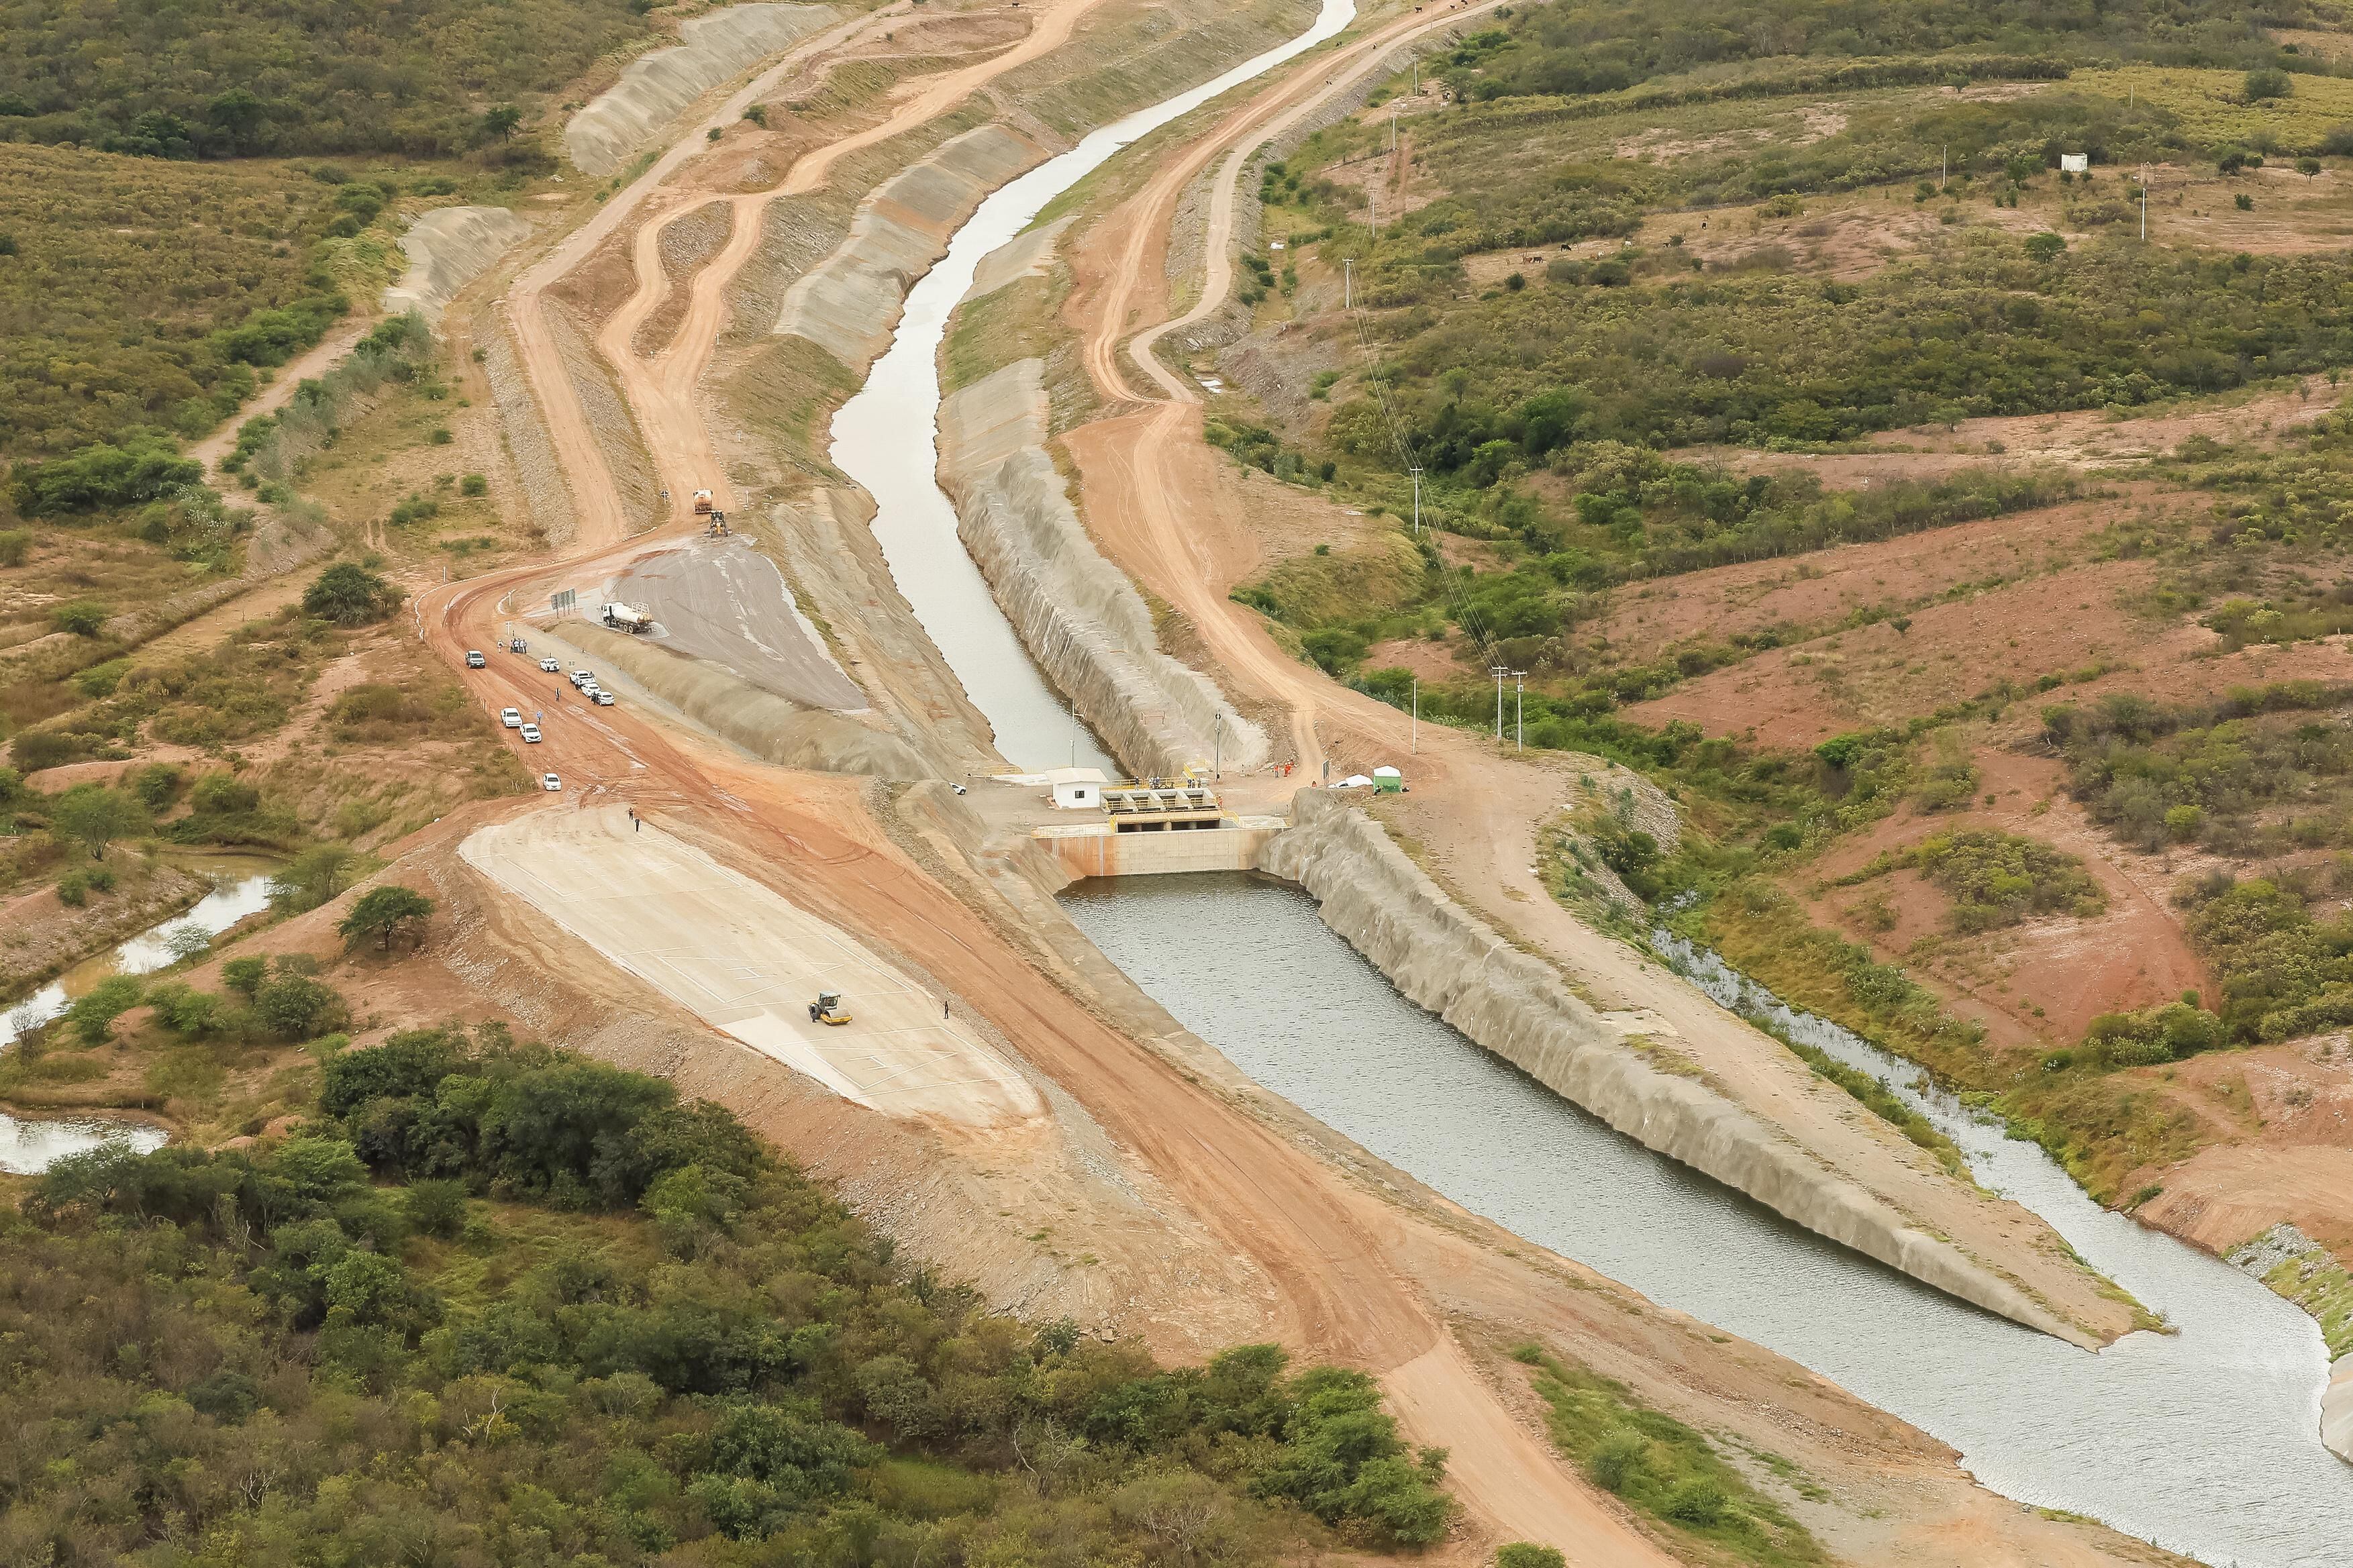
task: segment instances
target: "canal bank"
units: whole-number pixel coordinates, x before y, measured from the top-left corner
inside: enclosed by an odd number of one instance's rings
[[[1957,1300],[1803,1228],[1691,1168],[1642,1147],[1468,1042],[1407,999],[1345,946],[1306,894],[1241,875],[1081,884],[1066,904],[1071,915],[1148,994],[1269,1089],[1459,1204],[1688,1311],[1816,1367],[1856,1394],[1961,1446],[1971,1470],[2004,1493],[2051,1509],[2072,1509],[2210,1559],[2307,1568],[2344,1522],[2340,1495],[2307,1458],[2333,1466],[2303,1421],[2280,1415],[2311,1380],[2303,1320],[2251,1315],[2244,1336],[2215,1344],[2214,1359],[2193,1368],[2167,1360],[2148,1398],[2105,1418],[2107,1368],[2139,1366],[2146,1346],[2177,1342],[2136,1334],[2097,1356]],[[1034,769],[1069,762],[1070,710],[1041,679],[955,538],[956,519],[930,484],[911,511],[884,476],[876,526],[918,616],[993,725],[1005,753]],[[915,311],[914,300],[890,356],[925,367],[902,416],[937,419],[936,359],[946,312]],[[2160,1417],[2167,1404],[2195,1385],[2202,1434]],[[2264,1396],[2237,1403],[2232,1360],[2263,1368]],[[1125,909],[1139,918],[1130,940],[1112,929],[1109,913]],[[837,459],[854,472],[875,455],[837,447]],[[1358,1015],[1345,1029],[1327,1026],[1343,996]],[[1509,1101],[1480,1098],[1481,1079],[1508,1086]],[[994,694],[1014,674],[1028,683],[1014,700]],[[1908,1369],[1925,1362],[1938,1373],[1916,1388]],[[2037,1397],[2044,1383],[2071,1392],[2055,1405]],[[2211,1484],[2174,1485],[2203,1468],[2218,1478]],[[1605,1221],[1588,1235],[1554,1218]]]

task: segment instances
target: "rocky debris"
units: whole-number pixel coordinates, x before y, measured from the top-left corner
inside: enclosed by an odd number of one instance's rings
[[[533,527],[551,544],[567,543],[577,535],[577,518],[559,462],[535,398],[515,356],[511,336],[502,329],[477,334],[486,373],[520,492],[528,507]]]

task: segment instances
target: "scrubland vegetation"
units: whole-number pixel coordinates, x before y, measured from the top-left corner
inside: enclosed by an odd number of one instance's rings
[[[680,1105],[667,1084],[484,1031],[411,1030],[364,1050],[321,1039],[301,1071],[308,1117],[292,1132],[237,1150],[104,1151],[59,1163],[0,1225],[17,1266],[0,1277],[0,1331],[16,1350],[0,1396],[14,1467],[0,1525],[9,1555],[78,1564],[151,1550],[159,1533],[201,1556],[399,1559],[829,1561],[1252,1563],[1325,1539],[1380,1547],[1433,1541],[1451,1517],[1439,1456],[1408,1449],[1364,1374],[1321,1366],[1293,1371],[1273,1346],[1240,1347],[1197,1369],[1162,1370],[1136,1345],[995,1314],[968,1289],[892,1266],[890,1247],[712,1104]],[[181,989],[151,1001],[166,1029],[258,1011],[295,977],[260,979],[249,1002]]]
[[[1579,1367],[1573,1367],[1539,1346],[1527,1344],[1513,1352],[1531,1372],[1533,1389],[1547,1407],[1546,1424],[1556,1445],[1594,1483],[1681,1537],[1729,1561],[1771,1568],[1823,1563],[1828,1558],[1808,1531],[1762,1494],[1700,1432],[1662,1412],[1641,1406],[1623,1386]]]
[[[649,33],[644,5],[627,0],[434,0],[396,7],[354,7],[328,0],[297,0],[266,8],[216,0],[171,6],[86,8],[49,0],[9,0],[0,6],[0,140],[81,145],[158,160],[329,153],[448,154],[506,137],[516,121],[491,111],[559,89],[601,56]]]

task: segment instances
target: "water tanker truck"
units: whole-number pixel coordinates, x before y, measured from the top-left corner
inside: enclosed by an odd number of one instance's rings
[[[698,516],[708,516],[713,511],[713,500],[712,492],[707,489],[699,489],[692,492],[691,501],[693,513]]]
[[[651,629],[654,621],[648,611],[617,602],[604,605],[601,610],[603,624],[610,628],[632,634],[642,634]]]

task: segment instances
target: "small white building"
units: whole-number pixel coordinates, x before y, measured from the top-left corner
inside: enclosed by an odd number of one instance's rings
[[[1056,809],[1099,809],[1103,805],[1103,790],[1107,780],[1102,770],[1092,767],[1066,767],[1049,771],[1043,775],[1050,787],[1052,805]]]
[[[2084,153],[2063,153],[2060,154],[2060,168],[2063,173],[2083,174],[2088,171],[2088,155]]]

